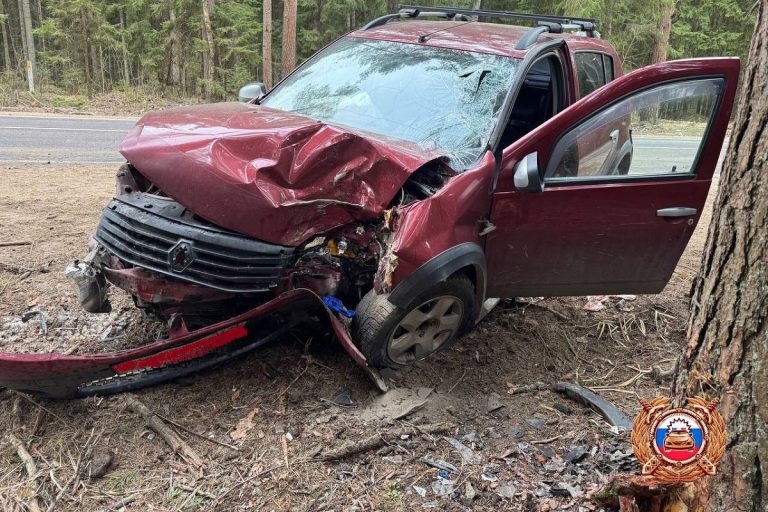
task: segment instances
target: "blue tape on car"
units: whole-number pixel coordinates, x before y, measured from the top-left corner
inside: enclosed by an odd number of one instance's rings
[[[355,314],[355,310],[348,310],[343,304],[341,300],[336,297],[332,296],[324,296],[322,299],[325,304],[330,310],[343,316],[347,318],[352,318]]]

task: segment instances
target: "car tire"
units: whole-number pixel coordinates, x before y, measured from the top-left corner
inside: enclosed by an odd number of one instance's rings
[[[359,303],[352,324],[353,338],[371,366],[399,368],[423,359],[454,342],[469,328],[475,313],[475,293],[473,284],[468,277],[462,274],[457,274],[442,282],[436,284],[413,299],[406,308],[399,308],[388,301],[388,294],[378,294],[373,290],[369,291]]]

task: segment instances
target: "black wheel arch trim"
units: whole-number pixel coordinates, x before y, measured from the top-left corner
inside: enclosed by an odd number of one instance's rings
[[[397,285],[388,296],[389,302],[400,308],[406,308],[412,299],[435,284],[446,280],[452,275],[461,269],[467,267],[473,267],[475,274],[475,292],[476,302],[474,315],[476,317],[485,298],[486,282],[486,263],[484,251],[481,246],[473,242],[465,242],[448,249],[430,259]]]

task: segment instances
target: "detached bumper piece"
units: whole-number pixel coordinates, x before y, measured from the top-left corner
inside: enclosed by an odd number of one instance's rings
[[[386,386],[376,371],[367,367],[365,358],[353,344],[345,328],[325,306],[318,296],[306,289],[297,289],[282,294],[273,300],[240,315],[196,331],[179,334],[151,344],[122,352],[92,355],[67,355],[55,353],[35,354],[0,353],[0,386],[48,398],[72,398],[120,393],[164,382],[193,373],[241,356],[280,337],[297,325],[297,314],[309,311],[325,311],[336,336],[344,348],[372,379],[379,389],[386,390]]]
[[[276,286],[284,268],[292,257],[294,248],[261,242],[217,227],[194,216],[178,203],[170,199],[143,193],[123,194],[112,201],[105,208],[94,238],[111,253],[124,262],[182,280],[225,292],[244,293],[268,292]]]

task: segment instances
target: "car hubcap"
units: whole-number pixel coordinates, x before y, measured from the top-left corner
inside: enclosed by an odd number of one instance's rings
[[[433,353],[456,333],[460,328],[464,312],[464,306],[461,300],[453,296],[441,296],[426,302],[409,312],[401,321],[395,329],[388,343],[388,354],[391,360],[400,364],[405,364],[422,359]]]

